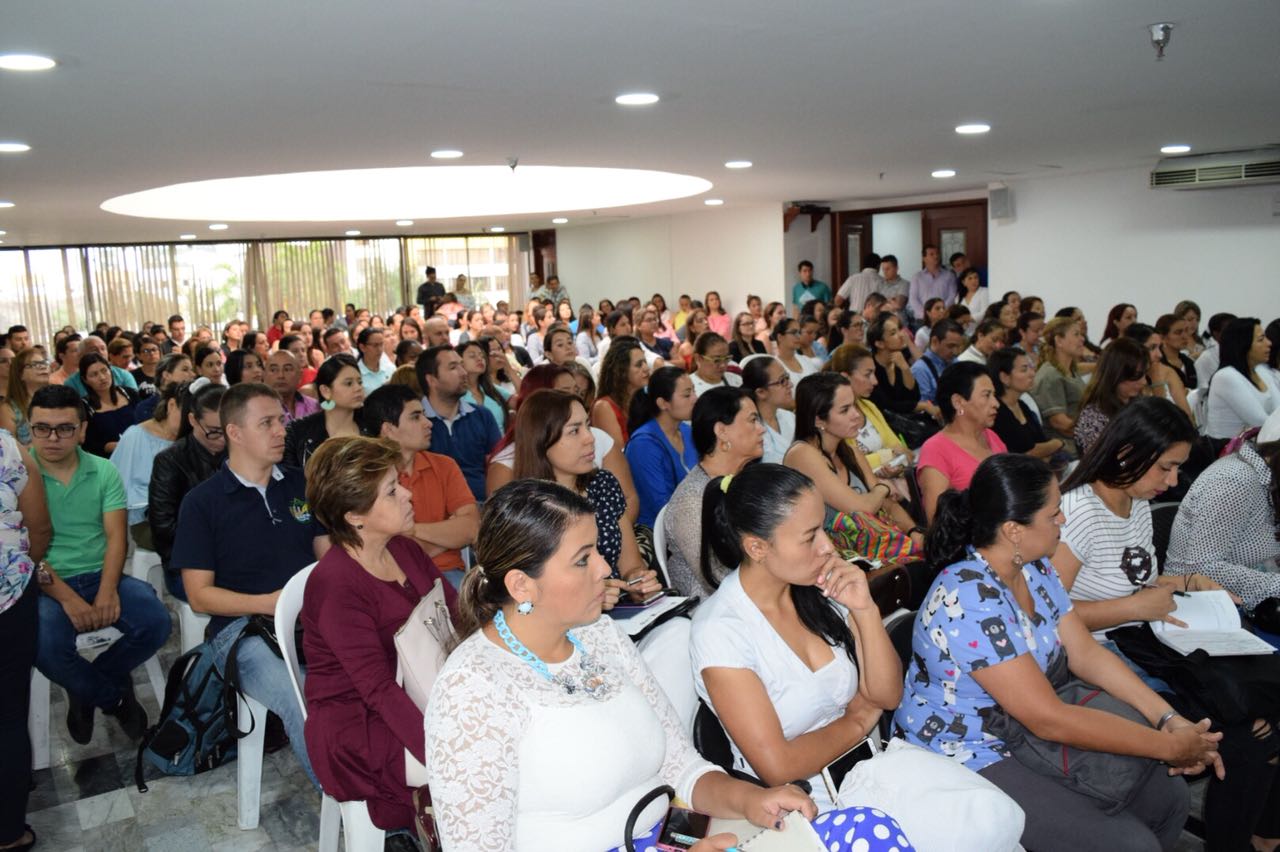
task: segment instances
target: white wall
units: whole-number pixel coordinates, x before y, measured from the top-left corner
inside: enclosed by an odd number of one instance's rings
[[[1280,315],[1280,217],[1272,212],[1280,207],[1280,186],[1189,191],[1149,190],[1147,168],[1013,182],[1015,220],[989,223],[990,280],[993,291],[1012,289],[1045,297],[1049,312],[1071,303],[1086,311],[1092,340],[1100,339],[1109,307],[1119,302],[1135,303],[1141,321],[1152,323],[1183,298],[1199,302],[1206,321],[1211,313],[1224,311],[1260,317],[1264,324]]]
[[[661,293],[672,306],[680,292],[702,298],[708,290],[718,290],[728,311],[744,310],[748,293],[759,295],[765,301],[782,300],[785,279],[778,274],[784,267],[782,212],[779,203],[726,207],[684,214],[643,218],[557,230],[557,266],[563,283],[570,291],[576,303],[625,298],[634,295],[646,301],[654,292]]]
[[[789,295],[789,286],[798,280],[798,264],[806,259],[814,263],[814,277],[829,284],[834,294],[842,282],[833,281],[831,261],[831,219],[829,214],[819,221],[816,231],[811,231],[810,217],[805,214],[798,215],[784,235],[784,267],[782,271],[783,281]],[[783,226],[779,216],[779,229]]]
[[[920,259],[922,254],[922,211],[916,210],[872,215],[872,231],[873,251],[879,255],[892,254],[898,258],[900,277],[910,280],[921,267]]]

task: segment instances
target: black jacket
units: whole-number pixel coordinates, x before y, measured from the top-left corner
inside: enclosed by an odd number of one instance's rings
[[[290,422],[286,431],[285,446],[282,464],[304,469],[307,461],[315,451],[328,437],[324,411],[322,410]]]
[[[156,551],[161,557],[164,568],[168,572],[182,498],[193,488],[213,475],[225,460],[225,453],[212,455],[192,435],[188,435],[161,452],[155,458],[149,487],[147,517]]]

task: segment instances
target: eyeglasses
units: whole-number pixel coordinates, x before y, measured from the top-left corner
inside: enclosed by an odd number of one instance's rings
[[[700,356],[705,360],[717,365],[723,365],[728,364],[732,359],[728,356],[720,356],[716,357],[706,356]]]
[[[789,375],[785,375],[777,380],[766,383],[766,387],[784,387],[792,385],[792,381]]]
[[[28,362],[25,366],[25,368],[32,369],[48,369],[50,365],[50,362],[46,360],[35,360]]]
[[[783,333],[788,336],[794,336],[798,337],[801,336],[801,331],[797,329],[793,329]]]
[[[203,424],[196,420],[196,422],[207,440],[214,440],[223,438],[225,434],[224,430],[220,427],[206,428]]]
[[[160,352],[160,349],[157,347],[148,346],[141,349],[141,354],[156,354]]]
[[[56,434],[59,439],[65,439],[70,438],[76,434],[79,428],[79,424],[74,424],[66,423],[54,425],[43,423],[35,423],[31,425],[32,434],[36,437],[46,439]]]

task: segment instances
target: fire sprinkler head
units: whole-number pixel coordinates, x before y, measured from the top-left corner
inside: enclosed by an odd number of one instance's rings
[[[1163,22],[1150,25],[1150,35],[1152,44],[1155,49],[1157,61],[1164,59],[1164,52],[1166,47],[1169,43],[1173,27],[1173,23]]]

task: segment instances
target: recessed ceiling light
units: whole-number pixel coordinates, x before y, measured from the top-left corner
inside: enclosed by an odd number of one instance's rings
[[[451,149],[440,149],[431,152],[430,157],[437,159],[455,159],[460,158],[465,154],[461,150]]]
[[[0,236],[6,235],[7,233],[8,232],[4,230],[0,230]]]
[[[188,233],[180,235],[179,239],[184,240],[194,240],[197,238],[197,234]]]
[[[9,141],[7,142],[0,142],[0,153],[20,153],[30,151],[30,145],[21,142]]]
[[[15,206],[14,202],[0,200],[0,208],[11,208]]]
[[[227,230],[229,226],[224,223],[215,223],[208,226],[209,230],[216,231],[220,231]]]
[[[956,171],[952,169],[940,169],[931,172],[931,176],[935,178],[951,178],[956,175]]]
[[[396,226],[401,227],[409,227],[414,225],[414,220],[406,219],[400,219],[395,222]]]
[[[350,237],[359,236],[361,233],[361,231],[356,229],[351,229],[344,232],[346,236]]]
[[[1160,152],[1164,154],[1183,154],[1191,152],[1191,146],[1184,144],[1173,144],[1161,147]]]
[[[563,217],[559,217],[552,219],[552,224],[567,224],[569,220]]]
[[[724,204],[724,202],[722,199],[714,198],[709,198],[704,200],[704,204],[708,206],[720,206]]]
[[[956,133],[964,135],[972,135],[983,134],[989,132],[991,128],[987,123],[970,123],[960,125],[955,128]]]
[[[15,71],[36,71],[47,70],[55,67],[56,63],[53,59],[39,55],[29,54],[2,54],[0,58],[0,69]]]
[[[489,227],[489,232],[494,233],[502,233],[506,231],[505,227],[499,226]]]
[[[724,164],[726,168],[733,169],[747,169],[752,167],[753,163],[748,160],[731,160]]]
[[[103,210],[122,215],[173,220],[182,225],[192,222],[327,222],[338,234],[353,221],[390,222],[402,216],[416,221],[466,218],[480,221],[555,216],[566,210],[593,210],[645,204],[695,196],[708,192],[713,184],[700,177],[654,170],[522,165],[514,173],[505,165],[444,165],[306,172],[216,179],[164,186],[112,198],[100,204]]]
[[[658,102],[660,98],[657,94],[644,92],[637,93],[627,93],[620,95],[615,98],[615,103],[624,106],[644,106],[651,105]]]

